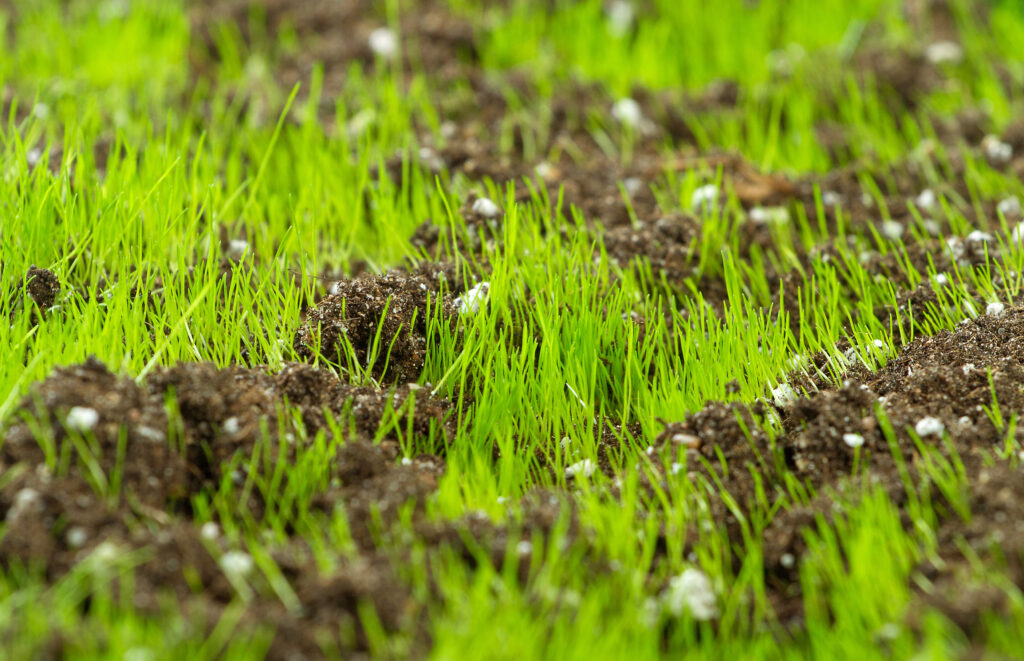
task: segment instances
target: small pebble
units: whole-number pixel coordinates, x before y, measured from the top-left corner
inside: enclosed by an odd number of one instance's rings
[[[670,440],[674,445],[680,445],[690,449],[698,449],[701,444],[700,438],[694,435],[682,433],[675,433]]]

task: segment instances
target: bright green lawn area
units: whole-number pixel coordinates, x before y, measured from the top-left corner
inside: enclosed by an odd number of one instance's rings
[[[485,191],[507,208],[498,248],[488,249],[490,306],[461,322],[462,342],[437,323],[422,379],[447,397],[471,383],[473,407],[458,411],[458,435],[446,450],[447,471],[430,505],[432,516],[452,519],[480,510],[499,521],[516,517],[515,501],[535,486],[567,488],[535,467],[535,448],[548,451],[558,476],[571,461],[596,457],[594,426],[604,419],[639,425],[647,439],[711,401],[765,398],[801,357],[850,339],[868,365],[881,365],[912,337],[877,320],[872,309],[897,302],[898,286],[867,271],[857,256],[867,249],[898,253],[927,235],[919,226],[894,243],[868,231],[835,245],[840,258],[802,263],[796,256],[830,237],[817,218],[797,217],[779,232],[771,260],[801,273],[801,333],[777,315],[780,295],[756,263],[739,258],[738,201],[702,218],[700,248],[693,257],[703,273],[726,281],[730,299],[721,311],[594,258],[594,235],[570,231],[563,240],[546,228],[586,220],[552,216],[541,199],[514,205],[511,185],[431,173],[415,163],[419,127],[440,135],[442,86],[421,70],[405,81],[388,67],[352,73],[330,126],[320,122],[307,95],[272,85],[273,55],[301,45],[286,38],[263,55],[247,53],[231,29],[223,32],[238,58],[223,62],[218,81],[190,81],[187,10],[178,1],[92,2],[24,1],[0,51],[0,77],[12,100],[0,139],[0,316],[0,383],[0,421],[8,416],[28,387],[58,367],[96,356],[117,371],[136,377],[179,361],[241,362],[245,351],[265,356],[271,370],[295,359],[291,340],[318,273],[364,260],[380,271],[422,258],[408,241],[425,217],[460,225],[459,210],[472,191]],[[837,520],[807,532],[811,550],[799,570],[807,608],[803,630],[784,632],[767,603],[760,534],[775,513],[810,498],[800,484],[749,512],[747,540],[738,549],[700,504],[716,486],[689,482],[680,471],[654,499],[640,488],[645,442],[624,438],[619,498],[608,496],[613,479],[599,474],[573,490],[585,536],[565,551],[552,539],[541,571],[525,585],[500,567],[468,570],[462,562],[438,560],[434,572],[442,598],[432,600],[428,626],[437,658],[877,657],[955,658],[968,647],[963,634],[938,613],[926,613],[918,633],[901,626],[914,602],[911,579],[915,565],[930,553],[932,530],[902,528],[897,506],[867,485],[838,499],[847,507]],[[533,94],[510,121],[542,134],[551,97],[571,78],[595,81],[616,99],[637,86],[694,93],[721,77],[741,84],[736,110],[694,121],[700,147],[737,150],[762,169],[802,177],[857,162],[865,179],[884,181],[889,161],[905,161],[934,130],[932,120],[972,108],[986,108],[997,131],[1022,112],[1024,15],[1010,3],[992,5],[986,29],[960,8],[964,61],[951,67],[948,85],[929,94],[917,108],[891,113],[869,81],[857,84],[852,55],[873,30],[884,29],[887,48],[922,46],[896,3],[879,0],[778,2],[651,0],[630,37],[610,33],[602,1],[561,2],[565,10],[548,15],[539,2],[490,3],[452,0],[453,11],[475,18],[482,65],[496,76],[518,67],[529,71]],[[165,619],[146,618],[98,597],[87,614],[79,609],[91,576],[85,568],[53,586],[13,572],[0,573],[0,639],[14,657],[30,658],[54,626],[78,633],[74,658],[126,658],[131,648],[174,649],[167,657],[211,658],[224,644],[234,658],[251,658],[266,640],[232,635],[231,611],[209,639],[170,609]],[[969,289],[1011,304],[1021,287],[1019,274],[995,291],[992,274],[1024,271],[1020,245],[1008,244],[999,262],[955,274],[940,306],[910,312],[915,336],[952,328],[969,315]],[[665,581],[693,566],[710,576],[722,613],[713,625],[652,608]],[[974,204],[1024,194],[1022,183],[978,159],[967,162],[963,176],[974,198],[943,207],[954,235],[974,230],[963,213]],[[30,264],[50,268],[66,286],[61,311],[38,325],[12,310]],[[1024,614],[1018,594],[1012,618],[991,621],[985,642],[993,653],[1014,655],[1023,649]],[[710,182],[695,174],[667,172],[650,182],[663,205],[686,211],[694,189]],[[221,227],[246,238],[255,261],[240,263],[229,287],[218,271]],[[252,548],[277,544],[286,521],[254,522],[239,516],[233,531]],[[815,138],[814,126],[828,119],[849,131],[851,152],[836,163]],[[631,135],[618,130],[606,108],[593,108],[593,122],[620,159],[629,160]],[[679,544],[655,553],[660,526],[671,536],[689,528],[706,530],[689,558]],[[936,186],[942,186],[955,145],[941,145],[921,162]],[[377,172],[397,149],[406,154],[410,176],[396,182]],[[408,638],[380,636],[373,643],[379,655],[402,655]],[[232,493],[217,493],[206,509],[231,519]],[[357,136],[346,130],[349,120],[370,108],[375,120]],[[418,595],[428,590],[424,569],[410,566],[407,578]],[[163,305],[151,306],[131,289],[150,289],[163,285]],[[621,569],[592,575],[584,550]],[[116,146],[101,171],[91,149],[97,142]],[[615,322],[635,312],[649,320],[641,341],[633,324]],[[504,341],[513,327],[523,327],[529,351]],[[905,264],[911,286],[938,275]],[[404,452],[436,451],[423,439],[409,437]],[[263,100],[247,112],[229,88]],[[581,453],[571,459],[554,441],[569,436]],[[793,74],[781,81],[770,73],[784,56]],[[983,229],[1009,232],[1007,221],[995,215]],[[416,10],[407,2],[390,2],[391,14]],[[334,442],[307,450],[329,458]],[[177,275],[196,267],[190,289]],[[332,532],[303,531],[340,545]],[[28,167],[41,145],[44,167]],[[104,291],[102,302],[75,293]]]

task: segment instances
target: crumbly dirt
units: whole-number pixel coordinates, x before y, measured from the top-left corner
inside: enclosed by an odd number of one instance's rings
[[[220,25],[233,25],[239,32],[245,47],[259,51],[275,48],[284,34],[293,34],[295,45],[274,53],[274,79],[285,90],[298,83],[306,86],[316,66],[323,67],[321,116],[333,117],[335,99],[344,89],[353,63],[367,68],[400,65],[402,69],[428,71],[443,78],[454,77],[463,69],[463,63],[476,60],[473,28],[467,21],[451,14],[440,2],[420,0],[412,12],[403,6],[397,26],[390,26],[383,4],[367,0],[339,0],[328,2],[317,0],[262,0],[217,0],[193,3],[190,14],[193,47],[189,53],[194,78],[215,76],[217,63],[222,59],[217,32]],[[375,53],[370,43],[373,31],[392,28],[397,48],[395,55]]]
[[[11,321],[20,314],[27,312],[33,325],[39,323],[57,302],[62,290],[60,281],[52,271],[33,265],[13,288],[13,294],[9,307]]]
[[[331,460],[329,486],[312,498],[312,511],[330,514],[340,508],[346,516],[357,553],[339,553],[334,570],[321,573],[310,549],[299,538],[271,547],[273,559],[294,590],[302,609],[292,610],[276,599],[257,571],[243,578],[260,594],[249,606],[242,625],[276,628],[270,658],[321,657],[321,640],[328,640],[346,655],[369,650],[359,613],[360,603],[372,603],[386,634],[411,636],[414,649],[426,649],[424,604],[414,599],[399,569],[413,559],[405,536],[391,540],[391,529],[407,506],[412,508],[413,534],[430,554],[450,548],[473,568],[482,555],[502,567],[512,539],[578,533],[570,501],[556,493],[535,493],[523,499],[518,524],[498,525],[479,515],[448,523],[427,517],[424,506],[446,468],[442,455],[426,454],[403,458],[397,430],[380,430],[386,411],[400,410],[398,423],[404,438],[443,440],[453,434],[449,403],[412,384],[386,390],[345,384],[329,371],[298,363],[277,372],[202,364],[183,364],[156,372],[140,382],[112,374],[101,362],[94,360],[58,370],[30,389],[4,431],[0,454],[0,472],[8,478],[0,488],[0,515],[7,527],[0,541],[0,568],[25,567],[54,582],[74,569],[116,564],[117,559],[143,554],[134,572],[134,607],[154,615],[167,606],[163,594],[175,597],[185,613],[201,614],[210,628],[237,592],[219,561],[227,551],[246,551],[214,524],[199,526],[192,520],[191,497],[216,492],[234,457],[244,466],[261,445],[261,422],[275,430],[276,416],[285,401],[298,408],[306,435],[284,430],[288,444],[266,443],[272,464],[291,460],[297,443],[310,443],[318,431],[330,434],[326,415],[349,421],[353,435]],[[257,489],[238,505],[238,513],[260,519],[265,508]],[[530,554],[517,546],[520,577],[525,581],[531,569]],[[103,497],[102,483],[112,484],[119,479],[118,497]],[[558,527],[567,515],[568,527]]]
[[[375,379],[401,383],[418,381],[425,363],[428,337],[432,320],[453,326],[458,305],[443,271],[438,271],[431,275],[412,275],[401,272],[393,272],[378,276],[367,275],[335,284],[331,293],[310,311],[294,338],[294,349],[301,358],[309,360],[320,358],[348,370],[368,371]]]
[[[772,601],[783,624],[798,625],[801,620],[799,564],[804,547],[803,531],[813,526],[818,513],[830,517],[836,505],[830,491],[841,492],[857,469],[866,481],[884,487],[898,507],[907,504],[897,456],[918,481],[924,478],[925,458],[910,432],[925,418],[937,419],[952,443],[947,447],[940,437],[923,432],[919,440],[929,449],[949,458],[952,447],[963,462],[970,490],[971,521],[963,521],[943,494],[933,491],[941,517],[938,533],[942,566],[927,562],[921,570],[932,586],[920,589],[923,602],[937,606],[966,631],[978,626],[981,615],[1004,603],[1004,593],[982,585],[967,598],[959,593],[970,567],[955,541],[964,539],[972,551],[999,564],[1001,543],[1010,578],[1020,588],[1024,583],[1018,521],[1020,471],[1015,458],[1001,458],[1006,432],[995,426],[990,410],[994,396],[1004,417],[1024,406],[1024,395],[1018,385],[1024,380],[1024,308],[1019,306],[963,323],[957,330],[913,341],[876,374],[859,365],[848,369],[843,387],[827,387],[779,406],[712,403],[680,423],[668,424],[658,443],[685,450],[690,478],[706,477],[721,481],[726,491],[741,504],[752,505],[757,493],[756,472],[770,501],[784,496],[783,470],[790,472],[821,494],[809,505],[787,509],[773,519],[764,533],[766,566]],[[739,525],[722,500],[711,498],[713,517],[723,521],[738,541],[742,539]],[[756,422],[772,415],[781,418],[782,431],[772,443]],[[886,419],[892,428],[892,446],[885,433]],[[1018,447],[1022,439],[1019,430],[1013,438]]]

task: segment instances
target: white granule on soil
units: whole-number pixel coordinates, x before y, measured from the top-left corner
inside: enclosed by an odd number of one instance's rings
[[[928,210],[934,209],[938,201],[936,195],[932,189],[924,189],[915,199],[915,205],[921,209]]]
[[[925,51],[925,56],[928,61],[933,64],[940,64],[959,63],[963,58],[963,48],[956,42],[946,40],[936,42],[928,45]]]
[[[843,442],[848,446],[852,448],[857,448],[863,446],[865,442],[864,438],[861,434],[851,433],[847,433],[843,435]]]
[[[91,430],[95,427],[99,420],[99,414],[94,408],[75,406],[69,410],[66,420],[66,426],[70,429],[82,432]]]
[[[239,432],[240,428],[240,424],[238,418],[233,416],[228,418],[224,420],[222,427],[223,431],[228,434],[235,434]]]
[[[532,554],[533,548],[532,543],[528,540],[523,540],[517,543],[517,552],[519,556],[524,556]]]
[[[220,559],[219,564],[223,572],[228,575],[238,577],[243,577],[251,573],[254,567],[254,563],[251,556],[247,553],[240,551],[227,551]]]
[[[882,222],[881,232],[885,237],[893,241],[899,240],[904,235],[905,227],[900,222],[893,220],[887,220]]]
[[[200,530],[200,537],[205,540],[210,541],[217,539],[220,534],[220,529],[217,523],[211,521],[203,524]]]
[[[477,284],[462,295],[456,298],[454,302],[460,314],[474,314],[478,312],[482,304],[485,303],[489,292],[490,284],[486,281]]]
[[[789,384],[781,383],[777,387],[773,388],[771,392],[774,404],[781,408],[789,405],[796,401],[797,397],[797,393]]]
[[[595,465],[593,461],[589,459],[585,459],[568,466],[565,470],[565,477],[570,478],[578,476],[586,478],[591,477],[595,469]]]
[[[1013,146],[1004,142],[994,135],[986,135],[981,142],[982,149],[989,160],[998,164],[1004,164],[1009,162],[1013,155]]]
[[[691,209],[696,212],[703,211],[708,211],[713,207],[717,200],[718,196],[718,188],[713,184],[707,184],[696,189],[691,196]]]
[[[944,424],[937,418],[930,416],[926,416],[917,422],[915,426],[915,431],[919,437],[935,436],[941,435],[945,430]]]
[[[637,102],[633,99],[628,97],[617,100],[611,110],[612,116],[623,125],[629,126],[635,128],[639,126],[643,118],[642,110]]]
[[[997,205],[997,211],[1005,217],[1016,216],[1021,216],[1022,206],[1020,200],[1017,196],[1010,196],[1000,201]]]
[[[677,617],[688,611],[696,619],[702,621],[710,620],[719,614],[716,595],[711,582],[707,575],[699,569],[688,568],[679,575],[671,579],[663,597],[665,606],[673,615]]]
[[[368,38],[368,43],[372,51],[377,55],[386,58],[394,57],[397,52],[398,44],[398,39],[393,31],[385,27],[375,29],[371,32]]]
[[[1005,305],[1001,302],[997,301],[993,301],[987,305],[986,310],[986,314],[990,316],[997,317],[1002,317],[1005,313]]]
[[[239,260],[247,253],[249,246],[248,242],[240,239],[233,239],[229,241],[227,253],[230,259],[235,260]]]
[[[978,230],[974,230],[967,235],[966,240],[971,243],[986,243],[990,242],[994,239],[991,234]]]
[[[87,530],[80,526],[74,526],[69,528],[66,534],[66,539],[67,543],[70,548],[80,548],[85,545],[89,536]]]
[[[486,218],[497,218],[501,213],[500,207],[490,199],[486,197],[480,197],[474,201],[471,208],[472,212]]]

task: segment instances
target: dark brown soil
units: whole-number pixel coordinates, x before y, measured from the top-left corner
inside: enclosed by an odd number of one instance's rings
[[[329,467],[329,486],[311,497],[312,511],[330,515],[339,508],[345,513],[357,554],[338,552],[336,568],[326,574],[317,569],[311,550],[298,540],[271,546],[273,558],[299,599],[300,611],[277,599],[256,570],[242,578],[257,592],[243,622],[277,629],[270,658],[319,657],[324,636],[346,654],[368,649],[359,611],[361,603],[371,603],[386,633],[411,636],[417,650],[424,646],[423,604],[414,600],[400,570],[412,551],[404,535],[391,542],[391,528],[406,507],[412,505],[415,540],[430,553],[450,548],[473,567],[484,557],[503,567],[511,538],[576,533],[570,503],[554,494],[537,494],[523,500],[521,522],[509,528],[476,516],[449,523],[426,518],[423,506],[445,470],[444,458],[430,453],[404,458],[398,440],[421,444],[435,439],[441,452],[452,433],[449,404],[412,384],[388,390],[347,385],[327,371],[296,363],[274,374],[260,370],[192,363],[158,371],[140,383],[114,375],[95,359],[83,364],[57,370],[48,379],[32,387],[4,432],[0,455],[0,472],[8,478],[0,489],[0,514],[7,526],[0,543],[0,567],[30,567],[52,582],[87,562],[111,563],[142,550],[144,560],[134,571],[134,606],[155,614],[166,605],[162,595],[171,593],[188,613],[203,613],[212,628],[223,608],[237,596],[227,562],[248,563],[244,543],[228,538],[214,522],[199,527],[192,521],[192,497],[213,495],[226,477],[246,479],[233,473],[261,448],[270,453],[270,465],[295,461],[294,453],[321,433],[331,434],[326,415],[351,423],[342,427],[354,436],[341,446]],[[285,427],[286,443],[261,444],[261,424],[274,431],[284,402],[298,408],[306,434]],[[257,489],[233,505],[239,516],[260,518],[266,510],[263,493]],[[525,580],[530,570],[529,554],[518,547],[520,576]],[[397,428],[382,428],[382,418],[390,411],[400,411]]]
[[[1024,585],[1018,527],[1020,497],[1015,459],[1001,459],[1006,432],[997,427],[988,411],[995,397],[1004,416],[1024,406],[1020,384],[1024,378],[1024,308],[1015,307],[962,324],[955,333],[946,331],[910,343],[880,371],[873,374],[860,365],[849,370],[842,388],[828,387],[779,407],[783,431],[773,442],[757,425],[775,407],[712,404],[680,423],[668,424],[659,443],[687,449],[687,471],[719,481],[736,500],[751,508],[758,494],[756,473],[770,502],[787,496],[782,471],[789,471],[822,494],[807,507],[793,507],[776,516],[764,532],[765,554],[772,600],[783,623],[800,622],[799,562],[804,549],[804,531],[815,526],[815,515],[830,517],[836,506],[833,494],[862,482],[883,487],[901,508],[907,502],[900,471],[900,465],[907,465],[916,483],[927,479],[926,461],[911,432],[932,452],[962,459],[969,489],[970,522],[961,519],[947,495],[931,490],[939,517],[939,550],[946,564],[921,568],[934,586],[922,589],[921,599],[940,608],[966,629],[977,626],[981,614],[1004,600],[992,598],[992,587],[980,587],[976,597],[956,598],[970,564],[954,541],[965,540],[972,551],[999,564],[1003,552],[1011,580],[1019,587]],[[713,512],[741,539],[738,523],[724,503],[712,497]],[[920,422],[931,417],[938,422],[952,443],[947,446]],[[892,442],[884,429],[891,428]]]
[[[451,324],[457,309],[450,283],[442,270],[430,275],[410,275],[398,271],[379,276],[366,275],[337,283],[332,293],[311,310],[294,337],[294,347],[299,356],[305,359],[322,359],[358,374],[365,369],[375,378],[392,382],[407,383],[418,381],[425,363],[430,323]]]

